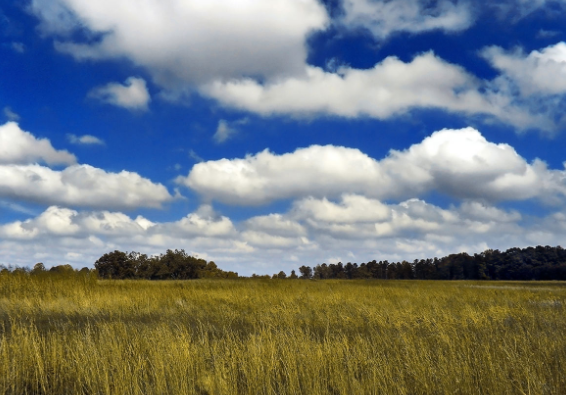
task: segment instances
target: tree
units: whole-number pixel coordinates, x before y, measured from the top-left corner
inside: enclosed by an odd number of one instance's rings
[[[280,271],[277,275],[277,279],[283,279],[287,278],[287,276],[284,271]]]
[[[291,272],[291,276],[290,274],[289,279],[298,279],[298,277],[295,272],[295,270],[292,270]]]
[[[96,261],[94,265],[100,277],[109,279],[114,278],[121,278],[120,276],[122,273],[122,267],[128,264],[129,259],[127,254],[121,251],[115,250],[116,251],[105,254],[100,258]]]
[[[41,263],[36,263],[30,273],[33,275],[35,275],[46,272],[46,269],[43,263],[39,262]]]
[[[304,266],[299,267],[299,272],[301,273],[300,278],[303,279],[311,279],[313,275],[313,272],[311,267],[303,265]]]
[[[60,265],[51,267],[49,270],[50,273],[55,273],[61,275],[67,276],[75,273],[75,271],[71,265],[67,264],[63,265]]]

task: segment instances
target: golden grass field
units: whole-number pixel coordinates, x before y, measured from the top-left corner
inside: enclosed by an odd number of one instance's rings
[[[66,278],[50,275],[0,274],[0,394],[539,394],[566,394],[566,283],[388,281],[310,280],[202,280],[167,282],[99,280],[78,275]]]

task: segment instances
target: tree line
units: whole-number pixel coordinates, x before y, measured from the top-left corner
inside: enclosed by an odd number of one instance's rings
[[[105,279],[118,279],[179,280],[205,278],[238,278],[238,273],[230,271],[224,271],[218,268],[216,264],[187,254],[184,250],[169,250],[158,256],[150,256],[137,252],[130,252],[128,253],[116,250],[105,254],[96,261],[94,265],[99,277]]]
[[[566,280],[566,249],[560,247],[538,246],[523,248],[513,248],[503,251],[489,249],[481,253],[472,255],[465,253],[452,254],[445,257],[397,262],[379,261],[375,260],[360,264],[354,263],[318,264],[313,267],[303,265],[298,269],[299,275],[293,270],[289,276],[283,270],[273,276],[252,274],[251,278],[274,279],[409,279],[432,280]],[[124,252],[116,250],[100,257],[94,264],[94,269],[84,268],[76,270],[70,265],[53,266],[48,271],[42,263],[37,263],[32,269],[17,267],[7,267],[0,265],[0,273],[24,273],[34,275],[47,273],[60,274],[69,274],[73,273],[92,274],[104,279],[123,279],[174,280],[208,278],[239,278],[238,273],[222,270],[213,262],[188,255],[184,250],[169,250],[158,256],[150,256],[136,252]]]
[[[412,262],[404,261],[400,262],[374,261],[359,264],[355,263],[319,264],[312,268],[308,266],[301,266],[299,270],[301,279],[404,279],[441,280],[566,280],[566,250],[560,246],[554,247],[544,246],[522,248],[512,248],[503,252],[490,249],[478,254],[471,255],[464,253],[452,254],[442,258],[424,259],[416,259]],[[285,273],[274,274],[272,278],[286,278]]]
[[[24,267],[0,266],[0,274],[14,273],[15,274],[72,276],[77,275],[91,275],[103,279],[136,279],[159,280],[181,280],[205,278],[239,278],[238,273],[219,269],[215,263],[189,255],[183,250],[169,250],[158,256],[150,256],[137,252],[124,252],[116,250],[102,255],[94,264],[93,270],[86,267],[79,270],[74,269],[71,265],[60,265],[46,269],[43,263],[38,263],[31,269]]]

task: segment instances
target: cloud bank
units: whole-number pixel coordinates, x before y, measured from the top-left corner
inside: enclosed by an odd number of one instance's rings
[[[488,249],[537,244],[559,244],[566,234],[566,211],[550,206],[549,213],[539,217],[523,215],[515,210],[498,207],[496,202],[533,199],[563,205],[566,192],[566,170],[549,169],[540,159],[528,162],[509,145],[489,142],[475,129],[441,130],[404,150],[393,150],[379,161],[356,149],[332,146],[312,146],[281,155],[265,151],[239,159],[212,161],[195,164],[190,173],[177,181],[193,189],[204,200],[243,205],[265,204],[282,199],[292,199],[287,210],[235,220],[215,211],[209,202],[176,221],[155,221],[141,215],[128,215],[118,210],[140,207],[158,207],[172,198],[164,187],[131,172],[111,173],[85,165],[73,164],[60,171],[36,164],[0,165],[0,198],[33,201],[50,206],[41,213],[22,220],[12,220],[0,224],[0,247],[4,252],[1,263],[26,264],[37,261],[53,264],[68,263],[77,266],[91,264],[103,253],[114,249],[139,251],[150,254],[163,252],[165,248],[182,248],[192,254],[219,262],[225,267],[243,274],[269,273],[276,261],[278,270],[290,271],[303,264],[313,265],[324,262],[359,262],[377,259],[397,260],[439,256],[461,251],[478,252]],[[453,204],[443,207],[425,201],[430,191],[455,197]]]
[[[266,150],[240,159],[209,161],[196,164],[187,176],[178,178],[177,182],[191,188],[205,198],[238,205],[254,205],[265,204],[276,200],[306,197],[337,197],[344,193],[353,193],[381,199],[398,199],[423,196],[432,191],[463,199],[482,199],[493,202],[515,200],[539,199],[549,203],[563,202],[566,195],[566,170],[549,170],[545,163],[538,159],[529,163],[507,144],[496,144],[488,141],[473,127],[460,130],[441,130],[403,151],[392,150],[387,157],[379,161],[368,156],[357,149],[333,146],[313,146],[282,155],[276,155]]]

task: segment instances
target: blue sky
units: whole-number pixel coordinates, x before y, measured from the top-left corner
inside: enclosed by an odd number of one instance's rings
[[[566,235],[566,135],[566,0],[525,1],[313,0],[98,0],[0,0],[0,264],[91,266],[100,255],[116,249],[154,254],[178,247],[244,275],[270,273],[326,262],[363,262],[375,259],[401,260],[530,245],[560,245]]]

